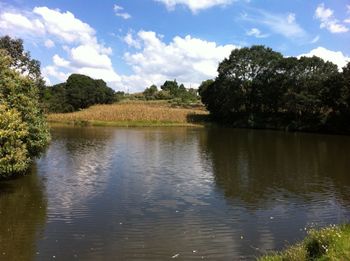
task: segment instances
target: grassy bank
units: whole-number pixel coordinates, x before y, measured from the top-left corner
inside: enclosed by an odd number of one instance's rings
[[[69,113],[48,114],[48,121],[54,123],[59,123],[79,125],[108,126],[134,127],[151,126],[194,126],[203,125],[206,121],[208,117],[208,112],[202,107],[174,107],[166,101],[158,101],[154,102],[150,101],[127,101],[110,105],[96,105],[81,111]]]
[[[340,226],[332,226],[319,230],[310,230],[306,238],[300,243],[290,247],[283,252],[275,253],[268,255],[257,260],[262,261],[281,261],[288,260],[292,261],[315,260],[350,260],[350,225],[344,225]]]

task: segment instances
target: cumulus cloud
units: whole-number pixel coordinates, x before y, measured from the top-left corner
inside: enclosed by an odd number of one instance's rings
[[[106,54],[102,54],[92,46],[88,45],[81,45],[79,46],[71,49],[70,54],[71,52],[71,58],[72,62],[77,66],[75,67],[88,67],[97,68],[108,69],[112,68],[112,64],[110,59]]]
[[[306,56],[307,57],[317,56],[323,59],[323,60],[332,62],[337,65],[339,69],[343,68],[349,61],[350,63],[350,57],[343,54],[342,52],[338,51],[332,51],[327,49],[323,47],[318,47],[308,52],[310,53],[302,54],[299,56],[298,57]]]
[[[132,67],[134,74],[130,76],[123,76],[122,80],[128,88],[139,91],[151,84],[161,85],[166,80],[175,79],[189,87],[197,87],[202,81],[216,76],[218,63],[230,54],[233,49],[237,48],[237,46],[231,45],[218,45],[214,42],[210,42],[189,36],[183,37],[175,36],[170,43],[163,42],[161,37],[154,32],[150,31],[141,31],[135,36],[141,47],[140,51],[132,53],[126,53],[124,57],[127,63]]]
[[[325,6],[323,3],[319,5],[318,6],[315,11],[315,18],[319,20],[320,20],[321,24],[320,23],[320,28],[324,28],[328,30],[329,32],[334,33],[344,33],[349,31],[349,28],[347,27],[343,24],[339,22],[339,20],[334,17],[334,11],[328,8],[325,8]]]
[[[262,34],[260,30],[257,28],[253,28],[251,29],[245,33],[249,36],[253,36],[257,38],[265,38],[269,36],[268,34]]]
[[[183,5],[187,7],[194,13],[198,12],[198,11],[210,8],[216,6],[225,6],[230,4],[234,1],[232,0],[154,0],[156,1],[165,4],[166,6],[169,10],[173,10],[176,6],[177,5]]]
[[[129,32],[123,39],[126,44],[131,47],[137,48],[137,49],[141,48],[141,45],[139,41],[135,39],[134,38],[131,32]]]
[[[53,57],[53,62],[55,66],[60,67],[67,68],[71,68],[70,62],[61,57],[57,54],[56,53]]]
[[[97,39],[95,30],[88,24],[75,17],[72,13],[68,11],[64,12],[46,7],[36,7],[30,12],[25,12],[18,10],[4,11],[0,13],[0,29],[6,33],[8,32],[11,36],[26,38],[28,34],[44,40],[38,41],[44,43],[44,47],[51,48],[55,47],[55,42],[47,37],[54,38],[55,41],[62,43],[67,55],[64,59],[56,53],[52,59],[53,64],[43,68],[42,73],[44,77],[49,82],[65,81],[71,73],[84,73],[94,78],[100,78],[113,84],[120,81],[120,77],[114,70],[110,57],[112,53],[112,49],[101,44]]]
[[[51,83],[51,80],[50,80],[52,77],[56,79],[57,79],[62,82],[66,81],[70,74],[60,71],[58,67],[53,65],[49,65],[51,66],[47,66],[42,69],[42,73],[44,77],[44,79],[48,79],[48,83],[52,84]]]
[[[20,13],[16,13],[11,11],[7,12],[5,11],[0,14],[0,28],[3,32],[4,33],[12,35],[14,27],[17,31],[18,29],[17,33],[23,34],[42,35],[45,33],[45,27],[43,23],[38,19],[31,19]]]
[[[129,13],[125,12],[123,7],[120,6],[115,4],[113,10],[114,8],[115,15],[122,18],[126,20],[131,18],[131,15]]]

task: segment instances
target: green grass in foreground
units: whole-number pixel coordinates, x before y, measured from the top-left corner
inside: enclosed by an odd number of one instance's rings
[[[332,226],[319,230],[315,230],[313,229],[309,231],[307,236],[302,242],[290,247],[284,251],[276,253],[272,253],[257,260],[262,261],[292,261],[315,260],[321,261],[326,260],[337,260],[341,261],[346,260],[350,260],[350,225],[343,225],[341,226]]]

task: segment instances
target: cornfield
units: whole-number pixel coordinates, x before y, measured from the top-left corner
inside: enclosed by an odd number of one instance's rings
[[[64,122],[87,121],[124,122],[122,121],[131,122],[135,122],[139,121],[146,122],[157,122],[180,123],[192,123],[199,119],[208,115],[208,112],[201,108],[173,108],[168,103],[160,102],[137,102],[134,101],[130,102],[125,102],[109,105],[96,105],[81,111],[70,113],[66,113],[48,114],[48,120],[52,122]]]

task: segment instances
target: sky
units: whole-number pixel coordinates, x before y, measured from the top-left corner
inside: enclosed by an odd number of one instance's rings
[[[153,84],[159,86],[166,80],[176,80],[189,88],[197,88],[202,81],[217,77],[217,65],[236,48],[248,47],[254,45],[264,45],[280,52],[285,56],[317,56],[337,64],[340,70],[350,59],[350,0],[344,0],[204,0],[73,0],[0,0],[0,34],[23,39],[26,50],[30,51],[32,58],[40,60],[42,73],[48,85],[64,82],[72,73],[84,74],[96,79],[103,79],[115,90],[130,92],[139,92]]]

